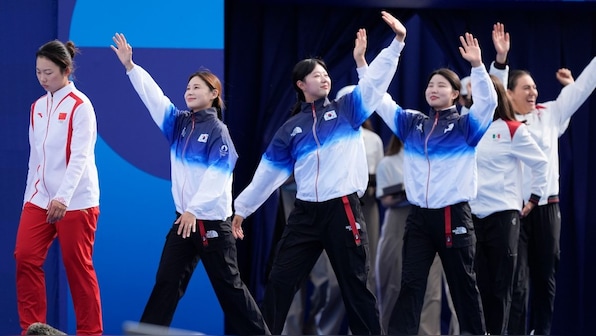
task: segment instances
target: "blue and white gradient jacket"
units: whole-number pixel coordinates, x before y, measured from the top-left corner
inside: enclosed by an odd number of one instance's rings
[[[461,116],[454,106],[442,111],[430,110],[429,115],[413,110],[404,109],[395,103],[389,95],[383,96],[383,102],[378,106],[376,111],[390,128],[403,142],[405,155],[404,176],[406,194],[410,203],[425,208],[437,209],[476,198],[477,186],[476,146],[492,122],[494,111],[497,105],[497,94],[484,65],[472,68],[471,79],[474,90],[474,102],[468,114]]]
[[[217,117],[217,112],[215,108],[211,108],[193,113],[188,111],[178,110],[146,71],[136,64],[133,69],[127,73],[133,85],[155,122],[167,139],[170,145],[172,193],[176,209],[178,213],[191,212],[197,219],[208,220],[223,220],[232,215],[232,187],[233,177],[232,173],[238,157],[227,128]]]
[[[371,62],[367,75],[360,79],[358,84],[352,92],[335,101],[323,98],[311,103],[302,103],[301,112],[287,120],[276,133],[262,157],[252,181],[237,198],[234,203],[236,214],[245,218],[251,214],[278,188],[294,173],[297,186],[297,199],[312,202],[322,202],[354,193],[362,196],[368,184],[368,171],[364,146],[361,136],[360,126],[375,110],[393,78],[404,43],[393,39],[392,43],[386,48]]]

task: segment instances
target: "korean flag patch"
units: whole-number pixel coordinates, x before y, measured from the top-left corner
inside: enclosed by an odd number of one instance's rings
[[[336,114],[335,110],[333,110],[326,112],[324,115],[324,120],[326,121],[337,118],[337,114]]]
[[[197,141],[200,142],[206,143],[208,139],[209,135],[204,133],[200,135]]]

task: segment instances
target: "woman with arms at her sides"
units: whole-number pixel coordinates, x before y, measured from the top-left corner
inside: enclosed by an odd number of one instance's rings
[[[91,102],[69,79],[74,70],[73,58],[77,50],[71,41],[65,43],[55,40],[45,44],[37,51],[36,71],[39,83],[48,92],[31,105],[29,135],[30,149],[29,168],[23,208],[17,234],[15,251],[18,312],[23,333],[35,322],[46,322],[47,305],[44,273],[42,268],[50,246],[55,238],[59,239],[62,256],[75,311],[77,334],[101,334],[103,329],[100,293],[92,258],[99,211],[99,185],[94,150],[97,134],[96,116]]]
[[[251,214],[293,173],[297,184],[296,202],[278,245],[267,285],[263,306],[264,316],[273,334],[279,334],[282,330],[288,308],[299,285],[311,270],[322,251],[326,251],[337,277],[346,309],[350,329],[353,334],[382,334],[375,297],[367,287],[368,263],[370,257],[368,253],[366,227],[359,199],[366,190],[368,177],[365,149],[361,137],[360,126],[375,110],[393,77],[406,35],[406,28],[388,12],[382,12],[382,18],[393,30],[396,35],[391,44],[381,52],[371,64],[368,71],[369,76],[364,76],[353,91],[334,101],[328,99],[331,83],[325,64],[321,59],[306,59],[297,63],[293,70],[292,83],[298,97],[292,116],[277,132],[263,155],[251,182],[235,200],[234,235],[243,238],[241,225],[244,218]],[[364,29],[357,33],[356,43],[363,43]]]
[[[235,333],[241,335],[257,335],[270,334],[261,313],[249,291],[242,281],[238,270],[236,244],[231,231],[232,199],[232,173],[237,160],[237,155],[226,125],[219,119],[224,105],[221,97],[222,89],[220,80],[209,71],[201,70],[190,75],[184,96],[188,110],[178,110],[145,70],[132,62],[132,48],[122,34],[115,34],[113,40],[116,46],[111,46],[125,68],[131,82],[156,123],[170,144],[172,191],[177,215],[166,238],[153,290],[141,318],[141,322],[166,326],[170,325],[178,303],[185,291],[198,262],[202,261],[221,306]]]

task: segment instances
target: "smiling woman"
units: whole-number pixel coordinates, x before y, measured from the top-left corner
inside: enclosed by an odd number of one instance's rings
[[[132,62],[132,48],[123,34],[116,33],[113,37],[114,45],[110,46],[126,70],[132,84],[150,113],[154,121],[170,144],[172,184],[172,190],[177,216],[166,238],[157,272],[156,282],[139,322],[164,326],[170,326],[179,301],[185,292],[192,275],[199,261],[203,259],[203,264],[222,308],[230,322],[233,334],[246,335],[267,335],[269,331],[253,298],[241,279],[238,269],[235,236],[231,231],[232,199],[232,175],[238,156],[226,126],[220,119],[223,102],[221,98],[222,86],[217,76],[204,70],[193,73],[189,78],[184,96],[188,110],[179,110],[144,69]]]
[[[436,255],[439,255],[444,268],[462,334],[485,334],[484,318],[474,271],[475,237],[469,201],[475,198],[477,190],[476,163],[476,146],[492,122],[494,110],[497,105],[497,93],[482,62],[481,52],[477,39],[472,35],[467,33],[459,38],[461,45],[459,49],[462,58],[469,62],[472,68],[470,77],[474,91],[474,101],[468,114],[461,116],[455,106],[461,86],[459,78],[452,70],[441,68],[431,73],[424,95],[430,108],[427,116],[421,112],[402,108],[390,99],[385,99],[376,110],[393,132],[404,144],[404,178],[407,197],[412,206],[408,218],[404,237],[402,277],[400,293],[389,326],[389,334],[418,334],[421,313],[429,271]],[[453,180],[454,171],[459,178]]]
[[[143,106],[137,101],[120,101],[115,108],[113,98],[130,89],[126,81],[120,80],[117,71],[109,62],[111,50],[104,48],[112,42],[107,38],[117,31],[125,31],[129,39],[135,41],[135,57],[143,60],[143,64],[151,65],[152,75],[157,79],[166,92],[180,88],[181,80],[201,65],[224,79],[224,0],[205,1],[180,0],[170,1],[166,5],[161,1],[124,1],[110,0],[98,2],[92,1],[60,0],[60,38],[75,40],[85,56],[78,65],[78,72],[82,78],[97,78],[95,82],[88,81],[82,86],[89,95],[97,97],[94,102],[98,111],[98,130],[101,141],[105,141],[111,149],[135,167],[147,173],[166,180],[171,176],[167,162],[168,149],[152,120],[142,113],[123,113],[123,111],[143,111]],[[201,13],[201,25],[209,26],[209,34],[196,35],[196,21],[187,19],[186,13]],[[169,94],[176,106],[184,103],[182,95]],[[189,60],[173,65],[161,60],[172,59]],[[131,137],[131,124],[142,137]],[[109,81],[103,78],[118,78]]]
[[[278,130],[261,159],[252,181],[240,194],[234,202],[236,212],[233,221],[234,234],[242,239],[241,225],[245,218],[257,210],[275,190],[294,173],[297,189],[295,207],[289,216],[273,262],[264,298],[263,313],[273,334],[281,334],[290,305],[301,280],[305,279],[324,249],[336,273],[348,314],[351,332],[355,334],[382,334],[375,297],[367,285],[369,254],[367,229],[360,201],[368,185],[368,169],[365,150],[360,126],[370,117],[386,91],[394,74],[406,35],[406,29],[401,22],[384,10],[380,16],[396,35],[389,46],[382,50],[371,64],[368,74],[361,79],[353,91],[334,101],[328,99],[331,83],[325,63],[321,59],[308,58],[297,63],[292,70],[292,85],[297,97],[291,116]],[[366,45],[366,31],[360,28],[356,34],[356,45]]]
[[[141,60],[176,106],[186,107],[183,95],[189,75],[202,66],[220,78],[224,79],[224,0],[207,1],[177,0],[166,2],[153,0],[120,2],[113,0],[98,2],[91,1],[59,0],[56,8],[51,13],[58,11],[58,26],[52,25],[49,31],[58,32],[59,38],[75,40],[83,55],[77,61],[78,85],[93,101],[97,113],[98,135],[96,151],[102,190],[102,212],[94,256],[102,289],[105,334],[121,334],[123,320],[137,320],[141,315],[152,286],[164,239],[164,222],[169,229],[174,205],[171,193],[170,147],[140,99],[121,99],[135,92],[123,72],[109,47],[114,31],[125,31],[134,42],[136,59]],[[194,274],[172,323],[176,327],[212,334],[224,334],[224,316],[204,268],[198,267]],[[72,306],[65,291],[60,291],[60,306],[48,311],[50,317],[55,310],[62,324],[48,320],[69,333],[74,333]],[[139,213],[130,209],[146,209],[149,204],[153,215],[139,221]],[[209,34],[196,35],[197,22],[208,26]],[[203,311],[201,325],[197,326],[196,316],[190,312],[197,309]],[[189,12],[200,13],[200,21],[187,18]],[[121,281],[122,276],[133,277],[135,281]],[[175,60],[183,61],[172,63],[163,60]],[[113,249],[114,244],[123,249]],[[126,296],[126,304],[121,303]],[[118,225],[101,225],[114,223]]]
[[[526,334],[526,315],[529,309],[531,324],[529,328],[536,334],[550,334],[555,299],[556,275],[560,259],[561,215],[559,205],[559,138],[566,130],[572,117],[580,107],[590,96],[596,87],[596,57],[594,57],[575,81],[568,69],[559,69],[555,76],[564,87],[556,99],[537,105],[538,91],[535,83],[530,73],[524,70],[515,70],[510,73],[508,85],[508,95],[515,111],[517,120],[525,123],[531,135],[548,159],[547,176],[548,180],[545,191],[539,201],[538,206],[523,219],[520,232],[517,268],[508,330],[509,334]],[[522,183],[524,199],[528,199],[531,194],[532,178],[529,169],[525,169]],[[531,309],[527,307],[529,301]]]

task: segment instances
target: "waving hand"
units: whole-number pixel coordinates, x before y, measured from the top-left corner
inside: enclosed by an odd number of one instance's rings
[[[406,29],[404,25],[397,19],[392,15],[386,11],[382,11],[382,18],[392,29],[396,35],[396,40],[401,41],[399,42],[404,42],[406,35]]]
[[[497,54],[496,56],[496,60],[498,63],[505,64],[507,60],[507,56],[510,49],[510,36],[508,32],[505,32],[504,24],[497,22],[499,23],[494,24],[492,34],[492,38],[495,49]]]
[[[465,37],[460,35],[460,41],[462,45],[459,50],[463,58],[471,63],[472,67],[477,67],[482,64],[481,51],[479,46],[478,41],[473,35],[469,33],[465,33]]]
[[[125,67],[126,71],[130,71],[134,66],[132,59],[132,47],[128,44],[124,34],[116,33],[112,38],[116,46],[112,45],[110,47],[116,54],[121,62]]]

